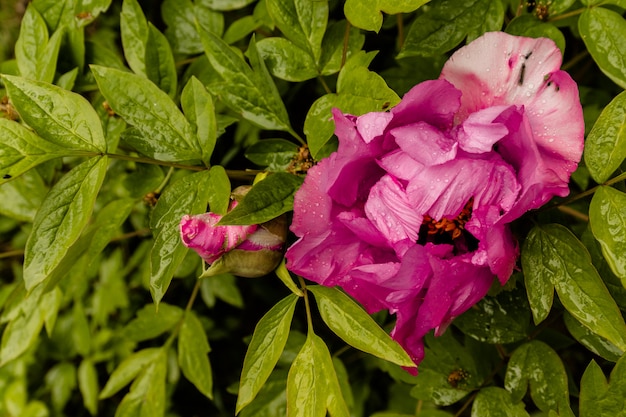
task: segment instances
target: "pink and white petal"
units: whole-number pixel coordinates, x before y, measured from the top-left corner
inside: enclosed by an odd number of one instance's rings
[[[304,235],[314,235],[324,233],[328,230],[329,222],[318,220],[321,214],[323,218],[328,219],[330,215],[332,207],[332,201],[330,197],[326,192],[328,170],[330,169],[331,159],[329,158],[321,161],[309,170],[302,186],[296,193],[294,197],[294,212],[293,219],[290,230],[300,237]]]
[[[457,133],[457,138],[460,148],[469,153],[484,153],[492,151],[492,146],[508,134],[511,128],[517,130],[521,117],[519,114],[517,118],[517,124],[513,123],[513,127],[509,121],[509,117],[505,117],[505,120],[498,120],[503,113],[511,109],[515,111],[515,106],[494,106],[483,109],[471,114],[458,126]]]
[[[417,240],[420,227],[423,221],[423,215],[414,209],[414,206],[410,203],[405,191],[399,181],[389,175],[385,175],[371,188],[368,200],[365,204],[365,212],[368,218],[385,237],[392,243],[406,239]]]
[[[419,122],[414,124],[406,125],[392,129],[390,133],[395,139],[398,146],[403,151],[420,164],[428,166],[441,164],[455,158],[457,151],[457,142],[448,136],[439,129],[425,122]]]
[[[356,121],[356,127],[364,142],[369,144],[371,142],[376,138],[381,137],[384,133],[389,123],[393,118],[392,113],[380,112],[371,112],[358,117]]]

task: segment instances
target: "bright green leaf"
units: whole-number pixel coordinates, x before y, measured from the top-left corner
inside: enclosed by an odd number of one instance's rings
[[[257,45],[259,52],[271,73],[278,78],[294,82],[299,82],[308,80],[314,78],[318,75],[315,62],[313,58],[308,51],[304,50],[292,42],[287,39],[278,37],[273,37],[260,40]]]
[[[585,10],[580,17],[578,23],[578,27],[581,36],[589,52],[598,66],[605,75],[622,88],[626,88],[626,43],[622,40],[626,39],[626,21],[618,12],[601,7],[593,7]]]
[[[595,354],[600,356],[605,359],[610,361],[615,362],[623,355],[623,351],[605,339],[591,332],[588,328],[584,326],[569,313],[565,311],[564,316],[564,322],[571,335],[580,343]]]
[[[91,152],[101,153],[106,151],[106,143],[99,117],[86,99],[79,95],[50,84],[13,76],[4,75],[3,77],[10,99],[24,121],[46,140],[62,147]]]
[[[104,388],[100,393],[99,398],[102,399],[108,398],[115,394],[121,389],[132,381],[135,377],[160,356],[163,354],[161,348],[147,348],[132,354],[119,364],[111,374]]]
[[[202,83],[196,78],[193,75],[181,93],[181,104],[184,114],[191,124],[196,133],[202,154],[202,160],[206,166],[210,166],[210,159],[216,144],[217,132],[217,124],[213,102],[212,98]]]
[[[180,238],[179,225],[182,216],[186,214],[192,215],[205,212],[208,199],[212,189],[212,171],[202,171],[184,177],[170,184],[165,188],[152,213],[150,225],[154,235],[154,244],[151,254],[151,274],[150,283],[154,301],[158,305],[169,285],[174,273],[184,258],[187,251]]]
[[[62,410],[65,406],[70,398],[73,390],[75,389],[77,382],[76,373],[76,369],[74,365],[68,362],[59,362],[48,370],[45,376],[45,382],[46,388],[50,390],[51,403],[55,410]]]
[[[589,210],[590,225],[594,236],[600,244],[604,257],[614,274],[621,279],[623,286],[626,286],[626,194],[611,187],[602,186],[597,189],[593,197]]]
[[[215,10],[226,11],[235,10],[243,8],[251,3],[255,0],[202,0],[202,3]]]
[[[329,22],[322,44],[322,54],[319,61],[319,65],[322,75],[330,75],[338,72],[346,61],[356,54],[362,49],[365,39],[364,34],[358,29],[352,26],[345,20],[341,20],[334,22]],[[347,33],[348,39],[344,58],[344,45],[346,34],[346,27],[350,25],[349,32]]]
[[[31,170],[6,184],[3,184],[0,188],[0,201],[4,202],[0,206],[0,214],[24,222],[33,222],[37,212],[43,201],[48,190],[40,174],[35,170]]]
[[[70,171],[54,186],[46,197],[34,221],[33,230],[26,244],[24,266],[24,281],[28,290],[45,280],[61,261],[69,247],[77,240],[90,218],[96,198],[102,184],[108,165],[107,157],[99,157],[87,160]]]
[[[178,362],[185,377],[196,386],[201,393],[212,400],[213,379],[210,362],[208,356],[210,349],[206,333],[202,324],[195,314],[191,311],[186,311],[184,317],[180,330],[178,342]]]
[[[592,331],[608,340],[622,350],[626,350],[626,325],[620,311],[597,272],[585,247],[570,231],[561,225],[552,224],[533,228],[526,239],[522,253],[522,266],[527,282],[527,288],[530,297],[529,279],[537,281],[542,280],[554,286],[564,307],[578,320]]]
[[[539,409],[545,412],[549,410],[564,410],[569,407],[569,399],[567,377],[563,364],[557,353],[545,343],[535,340],[518,347],[513,353],[508,364],[505,379],[505,387],[511,394],[513,403],[520,402],[530,387],[530,396]]]
[[[294,175],[282,172],[278,172],[271,175],[254,185],[237,206],[221,219],[218,224],[223,225],[236,225],[259,224],[273,219],[293,209],[293,196],[302,183],[302,179]]]
[[[101,91],[111,108],[125,120],[136,128],[144,140],[133,143],[137,150],[152,158],[165,161],[189,161],[201,159],[201,148],[190,124],[169,96],[149,80],[141,76],[120,70],[92,65],[91,69]]]
[[[83,404],[92,416],[97,415],[99,385],[97,372],[93,362],[88,359],[83,359],[79,365],[77,374],[78,384],[83,400]]]
[[[415,367],[414,363],[402,348],[355,302],[349,297],[337,289],[323,286],[309,286],[308,288],[315,296],[320,313],[324,321],[329,327],[334,332],[343,340],[350,345],[358,349],[396,364],[407,367]]]
[[[149,34],[146,43],[145,65],[147,77],[157,85],[173,99],[177,96],[177,70],[173,54],[170,46],[165,36],[155,27],[150,22],[149,27]]]
[[[383,18],[382,12],[390,14],[407,13],[416,10],[431,0],[418,0],[414,1],[410,0],[346,0],[344,7],[344,11],[345,15],[352,25],[362,29],[378,32],[382,26]]]
[[[611,416],[620,416],[623,412],[625,406],[626,390],[626,361],[624,355],[616,364],[611,372],[608,384],[602,369],[592,360],[585,371],[581,379],[580,386],[580,417]]]
[[[284,257],[283,259],[275,271],[276,274],[279,278],[285,285],[288,288],[296,295],[301,297],[303,294],[302,290],[295,283],[286,267]]]
[[[622,92],[611,101],[604,109],[596,121],[585,142],[584,155],[585,163],[591,175],[596,182],[602,183],[609,179],[610,177],[622,163],[626,157],[626,92]]]
[[[122,4],[122,10],[120,16],[120,28],[121,38],[124,54],[130,68],[137,74],[146,75],[147,73],[146,61],[147,43],[150,32],[147,21],[139,3],[137,0],[124,0]]]
[[[319,355],[319,345],[324,343],[319,337],[310,332],[304,345],[294,360],[290,368],[287,381],[287,416],[292,417],[326,417],[327,402],[328,394],[328,384]]]
[[[530,417],[530,415],[525,409],[524,403],[520,402],[514,403],[511,398],[511,394],[507,391],[498,387],[486,387],[479,391],[472,405],[471,417]]]
[[[284,348],[288,335],[295,307],[298,297],[292,294],[285,298],[274,306],[269,312],[265,314],[257,324],[245,357],[239,387],[236,410],[236,415],[253,400],[265,383],[276,364]]]
[[[156,306],[152,304],[145,305],[142,309],[137,312],[137,317],[128,323],[121,332],[123,336],[133,341],[138,342],[153,339],[170,330],[179,323],[183,316],[183,312],[179,307],[170,305],[165,303],[160,303],[157,310]]]
[[[84,357],[88,356],[91,350],[91,333],[85,311],[80,301],[76,301],[73,306],[72,313],[72,331],[71,335],[73,344],[79,354]]]
[[[116,417],[161,417],[165,415],[166,391],[167,356],[165,350],[160,349],[159,354],[141,372],[131,386],[130,390],[122,400],[116,411]]]

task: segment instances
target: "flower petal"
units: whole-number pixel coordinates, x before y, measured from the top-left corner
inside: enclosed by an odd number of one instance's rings
[[[442,131],[425,122],[420,122],[403,126],[392,129],[390,133],[395,139],[399,147],[407,154],[419,163],[427,166],[441,164],[455,158],[457,151],[457,142],[443,133]]]

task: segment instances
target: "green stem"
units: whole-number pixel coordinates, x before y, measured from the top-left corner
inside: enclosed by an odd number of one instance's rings
[[[403,15],[404,14],[400,13],[396,14],[396,18],[397,22],[398,30],[397,49],[400,50],[402,49],[404,42],[404,30]]]
[[[8,258],[13,257],[23,256],[24,254],[24,250],[12,250],[14,251],[9,251],[2,253],[0,253],[0,259]]]
[[[343,44],[342,55],[341,64],[340,68],[342,69],[344,66],[346,61],[348,48],[349,44],[349,38],[350,30],[351,26],[349,21],[347,19],[346,22],[346,26],[344,34]]]
[[[570,207],[566,206],[560,206],[556,208],[558,209],[558,210],[575,218],[584,222],[589,222],[589,216],[588,216],[581,212]]]
[[[303,145],[306,145],[306,141],[292,129],[290,128],[288,132],[295,138]]]
[[[311,311],[307,288],[305,283],[302,277],[298,276],[298,277],[303,294],[304,294],[305,306],[307,320],[308,328],[309,333],[313,333],[313,327]]]
[[[185,315],[191,310],[197,296],[199,292],[201,285],[201,281],[199,278],[196,282],[186,306],[182,317],[176,325],[176,326],[168,338],[163,347],[167,349],[171,345],[178,335],[179,333],[185,318]]]
[[[318,79],[322,85],[322,86],[327,94],[332,94],[332,92],[331,90],[321,75],[317,77],[319,78]]]
[[[582,8],[570,12],[555,16],[554,18],[550,18],[549,17],[548,22],[552,22],[566,19],[570,17],[578,15],[583,13],[588,8]]]
[[[563,65],[562,65],[561,69],[564,71],[570,71],[568,70],[578,64],[581,60],[589,56],[589,52],[585,50],[585,51],[582,52],[578,54],[569,61]]]
[[[590,189],[580,193],[562,202],[547,208],[554,208],[570,204],[573,202],[586,197],[592,194],[601,186],[609,186],[618,182],[626,180],[626,173],[623,173],[605,182]]]

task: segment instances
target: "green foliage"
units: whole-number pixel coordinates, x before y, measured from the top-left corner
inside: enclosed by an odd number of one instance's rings
[[[626,253],[625,170],[626,148],[626,25],[624,0],[543,0],[524,2],[509,0],[318,0],[34,0],[30,2],[0,0],[0,302],[0,416],[83,416],[172,417],[194,415],[257,417],[302,416],[360,417],[529,416],[614,416],[623,414],[626,340]],[[210,211],[224,216],[220,225],[260,224],[283,215],[288,219],[308,168],[336,150],[332,109],[355,115],[390,109],[417,82],[437,78],[451,51],[489,31],[502,31],[521,36],[551,38],[565,54],[564,68],[579,84],[587,128],[584,158],[570,185],[571,199],[559,199],[512,224],[522,256],[506,288],[495,283],[489,294],[445,329],[425,336],[425,355],[416,377],[412,360],[388,334],[396,318],[383,312],[370,315],[341,290],[310,284],[288,272],[284,261],[268,276],[248,280],[225,273],[202,279],[203,262],[180,242],[180,217]],[[255,184],[230,213],[231,188]]]

